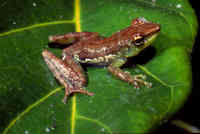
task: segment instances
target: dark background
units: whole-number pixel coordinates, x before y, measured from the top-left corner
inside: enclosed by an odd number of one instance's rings
[[[172,124],[171,122],[178,119],[197,127],[200,129],[200,53],[200,30],[198,30],[198,35],[197,33],[196,41],[191,55],[193,82],[192,86],[193,85],[191,94],[188,100],[181,110],[171,118],[171,120],[163,125],[160,129],[155,132],[155,134],[167,134],[171,133],[178,134],[189,134],[189,132],[184,131],[184,130],[173,125]],[[198,22],[200,22],[200,7],[198,1],[195,2],[195,0],[190,0],[191,3],[193,8],[194,8],[198,19]]]

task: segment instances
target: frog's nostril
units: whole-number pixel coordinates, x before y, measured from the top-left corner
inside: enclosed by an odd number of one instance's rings
[[[155,24],[154,28],[155,26],[154,30],[156,31],[160,31],[160,25],[159,24]]]
[[[53,42],[54,40],[53,36],[49,36],[48,38],[49,42]]]

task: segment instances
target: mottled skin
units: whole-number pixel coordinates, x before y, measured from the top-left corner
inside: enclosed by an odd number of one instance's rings
[[[86,83],[86,80],[82,68],[78,63],[85,63],[101,65],[107,65],[110,72],[115,76],[133,85],[138,89],[140,83],[149,87],[152,85],[150,83],[143,81],[144,75],[137,75],[133,76],[126,72],[125,72],[119,68],[126,62],[128,57],[132,57],[136,55],[145,48],[150,45],[155,38],[160,30],[160,26],[157,24],[149,22],[142,18],[138,18],[133,20],[130,26],[118,32],[107,38],[100,36],[95,32],[76,32],[70,33],[63,35],[50,36],[48,41],[59,44],[64,45],[71,44],[63,50],[63,56],[61,60],[55,56],[50,52],[45,49],[42,54],[46,63],[54,75],[65,88],[66,92],[64,100],[65,102],[68,95],[75,92],[83,93],[88,95],[92,95],[94,94],[83,89]]]

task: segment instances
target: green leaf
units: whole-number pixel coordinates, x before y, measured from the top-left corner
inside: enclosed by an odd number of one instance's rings
[[[171,0],[166,1],[162,0],[157,1],[147,0],[84,0],[66,1],[62,0],[58,1],[54,0],[48,1],[41,0],[35,1],[31,0],[27,1],[14,1],[9,0],[0,2],[0,20],[2,20],[0,26],[0,81],[1,79],[0,88],[0,129],[4,134],[59,133],[85,133],[89,134],[96,133],[147,133],[156,128],[165,120],[179,109],[186,99],[190,92],[191,86],[191,78],[190,55],[197,31],[197,22],[193,10],[187,0],[181,0],[177,1]],[[41,55],[42,50],[48,47],[48,35],[61,34],[76,31],[85,31],[98,32],[102,35],[107,36],[129,25],[132,19],[138,17],[143,17],[153,22],[161,24],[161,32],[154,44],[143,52],[138,56],[130,59],[129,64],[122,69],[132,72],[130,74],[147,74],[147,80],[153,84],[152,88],[143,87],[139,89],[134,88],[128,84],[114,77],[108,72],[106,68],[90,67],[86,68],[88,80],[87,90],[96,93],[91,97],[79,94],[70,97],[66,105],[61,102],[64,95],[63,87],[57,82],[47,67]],[[60,56],[61,50],[50,49]],[[136,63],[136,67],[129,66]]]

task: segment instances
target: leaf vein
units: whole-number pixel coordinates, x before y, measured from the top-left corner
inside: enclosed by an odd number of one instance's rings
[[[166,111],[164,114],[165,115],[168,113],[173,106],[174,102],[173,99],[174,101],[174,88],[175,86],[169,84],[160,79],[155,75],[152,73],[147,69],[143,66],[141,65],[137,65],[138,67],[150,76],[160,83],[164,86],[168,87],[170,90],[170,101]]]
[[[61,90],[63,87],[59,87],[53,90],[45,96],[40,99],[34,103],[29,106],[22,112],[13,120],[11,121],[4,131],[3,134],[7,134],[8,130],[19,120],[27,113],[33,109],[35,107],[40,104],[44,101],[50,96]]]
[[[105,124],[98,120],[97,120],[90,118],[80,115],[76,115],[78,116],[75,118],[80,119],[90,121],[95,123],[99,125],[100,126],[101,126],[107,130],[109,134],[112,134],[112,132],[110,128]]]
[[[32,29],[40,27],[48,26],[49,25],[63,24],[67,23],[66,24],[76,23],[75,22],[74,20],[65,20],[61,21],[58,21],[48,22],[37,24],[36,24],[29,26],[25,27],[12,30],[2,33],[0,33],[0,37],[6,36],[10,34],[13,34],[14,33],[23,31]]]
[[[164,86],[171,88],[173,86],[171,85],[170,85],[160,79],[155,75],[152,73],[147,69],[143,66],[138,64],[137,66],[147,74],[156,80]]]

